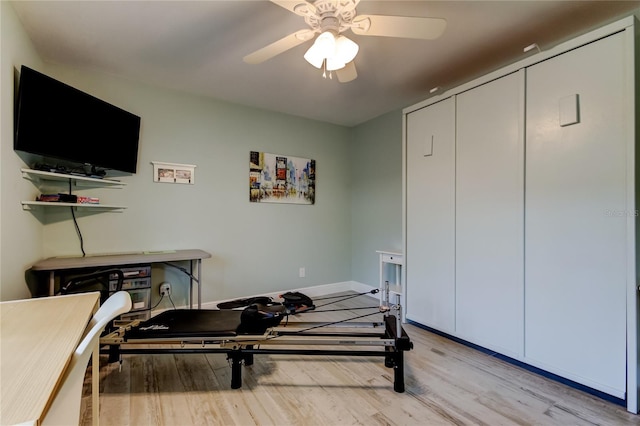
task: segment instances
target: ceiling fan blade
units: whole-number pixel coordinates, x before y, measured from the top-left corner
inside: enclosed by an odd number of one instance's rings
[[[354,61],[347,63],[344,67],[335,71],[339,82],[344,83],[349,82],[353,80],[357,77],[357,73]]]
[[[271,2],[280,6],[300,16],[307,16],[316,14],[316,9],[314,5],[303,0],[270,0]]]
[[[445,29],[447,23],[445,19],[437,18],[415,17],[387,16],[381,15],[359,15],[353,20],[351,29],[355,34],[392,37],[423,39],[435,39],[441,36]]]
[[[252,53],[247,55],[243,59],[245,63],[252,64],[259,64],[275,56],[301,44],[313,38],[315,33],[312,29],[304,29],[291,34]]]

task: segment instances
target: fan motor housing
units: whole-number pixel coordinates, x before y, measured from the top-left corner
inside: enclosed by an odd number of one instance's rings
[[[322,32],[329,30],[335,31],[337,33],[343,32],[349,28],[350,24],[356,15],[356,2],[352,0],[344,0],[340,1],[330,0],[316,0],[313,4],[313,9],[306,9],[304,13],[299,13],[304,16],[305,22],[313,29]],[[309,6],[309,4],[304,5]]]

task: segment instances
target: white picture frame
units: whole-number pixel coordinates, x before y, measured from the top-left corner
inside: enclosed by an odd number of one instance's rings
[[[153,167],[153,181],[159,183],[167,183],[188,184],[195,185],[195,171],[196,165],[183,164],[163,162],[152,161]]]

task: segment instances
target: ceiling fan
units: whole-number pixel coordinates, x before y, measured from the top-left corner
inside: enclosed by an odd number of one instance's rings
[[[258,64],[314,38],[317,38],[303,57],[315,67],[323,70],[324,77],[328,70],[330,78],[334,70],[340,83],[354,80],[358,75],[353,61],[359,50],[358,45],[342,34],[350,29],[355,35],[395,37],[432,40],[441,36],[446,26],[446,20],[438,18],[373,15],[358,15],[356,9],[360,0],[316,0],[312,2],[303,0],[269,0],[272,2],[302,17],[310,28],[300,30],[270,44],[244,57],[244,62],[251,64]]]

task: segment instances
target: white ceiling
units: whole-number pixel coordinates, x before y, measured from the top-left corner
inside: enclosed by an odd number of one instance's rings
[[[429,97],[429,90],[436,86],[445,90],[533,53],[523,53],[523,47],[535,42],[544,50],[567,39],[632,13],[640,8],[640,1],[362,1],[357,8],[359,14],[437,17],[448,20],[444,36],[431,41],[346,34],[361,46],[356,61],[358,79],[347,83],[322,78],[321,72],[307,63],[302,56],[312,42],[307,42],[258,65],[243,63],[244,56],[291,33],[308,27],[302,18],[266,0],[236,1],[13,1],[13,6],[39,53],[45,61],[118,75],[131,79],[247,105],[348,126],[353,126],[390,111],[408,106]]]

